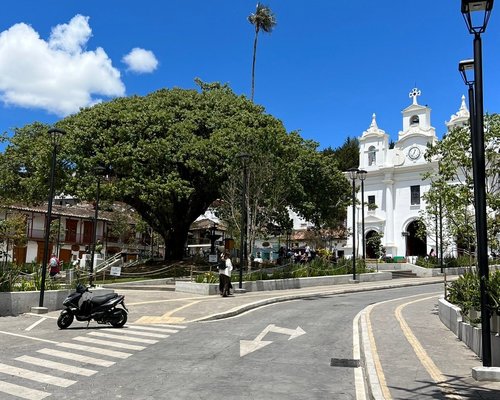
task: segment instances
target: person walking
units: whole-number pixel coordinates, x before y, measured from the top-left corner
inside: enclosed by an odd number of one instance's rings
[[[233,267],[229,252],[225,252],[224,255],[225,265],[225,269],[219,269],[219,273],[220,283],[221,295],[226,298],[230,293],[230,288],[232,287],[231,282],[231,272],[233,269]]]
[[[50,271],[49,269],[49,274],[51,278],[55,278],[60,272],[60,261],[57,257],[55,253],[52,253],[49,263]]]

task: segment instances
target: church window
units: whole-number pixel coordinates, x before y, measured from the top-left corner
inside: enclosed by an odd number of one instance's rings
[[[413,126],[418,126],[419,122],[419,117],[416,115],[415,115],[411,117],[410,121],[410,125]]]
[[[369,195],[368,198],[368,204],[375,204],[375,195]]]
[[[411,205],[420,205],[420,185],[410,186],[411,194]]]
[[[376,150],[374,146],[370,146],[368,150],[368,165],[370,166],[375,164],[376,162]]]

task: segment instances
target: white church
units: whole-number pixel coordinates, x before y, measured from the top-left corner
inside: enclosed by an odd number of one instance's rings
[[[373,116],[371,124],[359,139],[360,146],[359,169],[367,172],[364,182],[364,233],[362,229],[361,191],[357,190],[357,202],[355,214],[356,234],[355,251],[357,256],[362,257],[362,240],[364,235],[365,241],[376,232],[382,235],[382,244],[385,248],[387,257],[405,257],[424,256],[436,247],[435,238],[429,236],[423,241],[416,236],[417,222],[420,210],[425,209],[426,205],[422,197],[430,188],[430,182],[422,179],[422,174],[430,170],[437,170],[438,165],[437,161],[427,162],[424,157],[428,143],[435,143],[439,140],[431,123],[431,108],[417,104],[421,92],[415,88],[410,93],[411,104],[402,111],[402,130],[398,135],[398,139],[393,148],[389,150],[389,135],[377,125],[375,113]],[[456,126],[469,124],[469,113],[463,95],[460,110],[446,123],[449,130]],[[352,256],[353,211],[351,206],[348,210],[347,228],[351,233],[344,247],[345,256]],[[375,254],[370,254],[367,247],[366,258],[375,258]],[[361,183],[358,178],[356,185]]]

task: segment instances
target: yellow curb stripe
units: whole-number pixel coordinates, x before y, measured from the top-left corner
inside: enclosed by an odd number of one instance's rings
[[[377,350],[375,339],[373,333],[370,317],[370,314],[373,309],[375,305],[382,304],[377,302],[377,304],[371,305],[366,308],[366,321],[369,339],[370,345],[372,352],[372,356],[375,366],[376,372],[378,377],[381,390],[383,394],[385,400],[390,400],[392,399],[383,370]]]
[[[189,303],[174,309],[166,313],[161,316],[144,316],[138,319],[135,323],[151,324],[172,323],[174,324],[179,323],[185,323],[185,317],[173,317],[172,315],[188,307],[190,307],[202,301],[197,299],[197,301],[193,301]]]
[[[402,315],[402,310],[407,306],[418,302],[428,300],[437,296],[431,296],[424,298],[411,301],[400,305],[396,308],[395,313],[396,318],[400,324],[402,330],[405,336],[421,363],[434,381],[440,388],[446,398],[459,400],[463,397],[453,394],[453,388],[447,383],[445,378],[439,369],[435,364],[411,330]]]
[[[162,318],[166,318],[170,317],[175,313],[181,310],[190,307],[202,301],[200,300],[196,300],[198,301],[194,301],[179,307],[164,314],[163,314]]]

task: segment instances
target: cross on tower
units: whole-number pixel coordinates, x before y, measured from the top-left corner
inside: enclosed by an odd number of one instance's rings
[[[411,98],[413,98],[413,104],[418,104],[417,101],[417,97],[421,95],[421,91],[417,88],[414,88],[410,91],[409,96]]]

